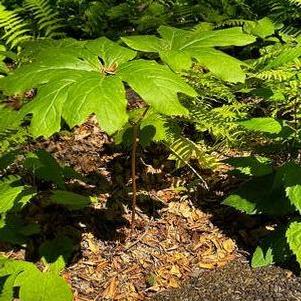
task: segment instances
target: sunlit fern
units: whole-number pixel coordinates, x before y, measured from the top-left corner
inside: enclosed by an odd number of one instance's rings
[[[62,36],[63,34],[61,30],[63,26],[61,21],[63,20],[59,18],[59,13],[53,10],[48,1],[49,0],[25,0],[24,5],[24,9],[29,12],[32,12],[33,17],[36,22],[38,28],[39,34],[45,37],[52,38]]]
[[[0,106],[0,121],[1,119],[0,128],[0,155],[7,152],[15,149],[22,145],[27,139],[29,135],[25,127],[20,126],[22,121],[22,120],[17,111],[14,111],[10,109]]]
[[[170,150],[171,148],[172,153],[169,158],[171,160],[175,160],[177,169],[187,165],[194,158],[198,163],[200,168],[205,169],[214,169],[219,165],[216,157],[212,156],[208,154],[208,149],[205,145],[200,143],[196,143],[189,139],[185,137],[179,137],[172,142],[169,146]]]
[[[261,52],[263,56],[254,62],[255,71],[250,77],[251,81],[255,78],[260,81],[256,84],[261,88],[268,89],[270,92],[267,97],[263,95],[261,97],[269,104],[268,109],[274,117],[282,119],[285,121],[286,125],[292,129],[294,134],[293,136],[288,135],[288,140],[290,139],[295,140],[300,131],[301,117],[301,99],[300,94],[301,88],[301,84],[299,76],[301,68],[301,45],[298,44],[297,40],[291,39],[286,44],[278,43],[274,45],[263,48]]]
[[[208,132],[212,137],[215,144],[220,144],[224,146],[228,146],[237,144],[241,137],[243,133],[238,125],[236,121],[242,118],[247,113],[245,113],[247,106],[243,104],[238,103],[231,105],[224,105],[219,107],[213,108],[206,108],[201,101],[200,103],[192,105],[190,111],[190,120],[194,123],[196,128],[200,133],[204,133]]]
[[[4,6],[0,5],[0,28],[2,31],[1,39],[11,48],[13,48],[19,45],[23,42],[28,40],[32,38],[30,34],[30,30],[27,22],[26,22],[19,16],[17,11],[12,11],[6,10]]]

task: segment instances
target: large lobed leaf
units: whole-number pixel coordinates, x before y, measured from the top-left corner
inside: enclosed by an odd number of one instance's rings
[[[257,118],[253,118],[239,122],[239,124],[248,130],[274,134],[279,134],[282,128],[281,125],[278,121],[273,118],[267,117],[255,117]]]
[[[283,263],[289,259],[292,255],[285,235],[286,231],[286,227],[282,227],[281,229],[275,230],[270,234],[263,239],[253,254],[251,262],[252,267],[260,267],[269,265],[277,263]]]
[[[26,158],[23,164],[26,169],[32,173],[34,177],[47,182],[52,182],[57,185],[58,188],[63,189],[65,188],[65,180],[71,178],[81,179],[81,176],[75,172],[72,168],[68,167],[62,167],[52,156],[52,155],[44,150],[38,150],[33,153],[27,153]]]
[[[283,179],[281,170],[279,170],[275,173],[259,177],[255,177],[245,183],[223,201],[223,204],[230,206],[242,212],[249,214],[265,214],[275,216],[279,216],[287,214],[293,211],[294,209],[289,201],[286,197],[284,187]]]
[[[189,31],[165,26],[161,26],[158,31],[162,38],[154,36],[135,36],[122,38],[123,41],[130,47],[136,50],[147,52],[155,52],[159,54],[162,60],[175,70],[185,70],[190,68],[192,64],[192,59],[196,60],[203,66],[222,79],[231,82],[244,82],[245,76],[241,66],[246,64],[232,57],[221,51],[213,47],[236,46],[243,46],[254,42],[255,38],[242,32],[242,29],[238,27],[212,31]]]
[[[13,209],[19,209],[26,205],[36,194],[35,189],[30,189],[26,186],[22,185],[20,178],[11,176],[4,179],[0,182],[0,214],[4,214]]]
[[[38,270],[34,264],[28,262],[6,259],[2,259],[0,262],[0,277],[5,277],[4,286],[6,290],[5,293],[8,297],[12,295],[14,287],[19,287],[19,299],[23,301],[58,301],[56,300],[69,301],[73,300],[72,293],[64,279],[54,273],[48,272],[43,273]]]
[[[286,235],[287,241],[290,247],[290,248],[296,257],[297,260],[301,267],[301,222],[295,221],[290,224],[288,230],[287,228]]]
[[[111,134],[122,128],[128,119],[126,111],[127,101],[123,81],[133,88],[146,102],[160,113],[171,115],[186,114],[187,110],[181,105],[178,99],[178,93],[184,93],[192,97],[196,96],[196,92],[179,77],[169,69],[153,61],[135,60],[136,52],[121,46],[105,38],[100,38],[94,41],[78,42],[71,40],[63,41],[39,42],[43,45],[37,44],[37,50],[26,52],[32,62],[24,65],[8,76],[0,80],[0,88],[8,95],[22,93],[29,89],[36,88],[37,94],[34,100],[25,105],[21,111],[22,115],[32,114],[31,129],[33,136],[44,136],[48,137],[60,130],[62,117],[70,127],[83,123],[90,114],[94,113],[103,129]],[[35,48],[31,44],[30,49]]]
[[[287,162],[282,168],[283,179],[287,196],[289,199],[292,205],[294,205],[299,212],[300,214],[301,212],[301,166],[293,162]]]

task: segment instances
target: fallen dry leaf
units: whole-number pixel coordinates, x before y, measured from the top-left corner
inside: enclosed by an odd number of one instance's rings
[[[207,269],[213,269],[215,268],[215,264],[212,263],[200,262],[199,261],[198,265],[200,268]]]
[[[229,238],[230,239],[225,240],[222,244],[223,247],[225,251],[229,252],[227,253],[231,253],[236,249],[236,245],[234,241],[233,240]]]
[[[172,288],[178,288],[180,285],[178,280],[174,278],[171,278],[168,283],[168,286]]]
[[[181,273],[178,266],[174,265],[173,265],[170,270],[170,273],[173,275],[177,276],[179,279],[182,275]]]
[[[116,290],[118,285],[118,281],[115,276],[109,283],[109,284],[103,293],[102,296],[105,299],[114,299],[114,298],[116,294]]]

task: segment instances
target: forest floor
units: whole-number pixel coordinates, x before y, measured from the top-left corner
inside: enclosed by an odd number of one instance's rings
[[[301,281],[290,272],[277,268],[251,270],[246,260],[259,238],[265,234],[271,226],[271,221],[266,221],[261,218],[247,217],[235,212],[230,208],[220,205],[221,200],[238,185],[238,181],[227,174],[228,168],[223,166],[214,172],[202,172],[211,191],[206,190],[189,169],[175,170],[173,162],[168,160],[168,154],[163,147],[158,146],[139,151],[137,172],[138,188],[138,206],[135,230],[132,234],[130,230],[131,209],[130,151],[114,146],[112,140],[97,128],[95,122],[91,121],[75,129],[72,133],[64,133],[49,140],[35,142],[30,149],[44,148],[55,156],[61,163],[69,165],[86,177],[84,181],[73,181],[67,184],[70,190],[88,195],[95,194],[98,200],[85,210],[78,212],[69,212],[57,207],[41,214],[41,220],[46,238],[57,234],[67,235],[77,242],[73,258],[64,273],[64,277],[71,285],[77,301],[122,300],[190,300],[226,301],[243,300],[247,301],[292,300],[301,300]],[[13,249],[6,252],[10,257],[21,259],[35,256],[27,251]]]

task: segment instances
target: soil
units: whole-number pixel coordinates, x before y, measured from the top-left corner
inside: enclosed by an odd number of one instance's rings
[[[277,267],[271,267],[251,269],[248,262],[243,259],[237,259],[226,266],[212,271],[202,271],[199,276],[190,281],[181,288],[168,291],[156,296],[152,301],[292,301],[301,300],[301,278],[296,276],[290,271]]]

